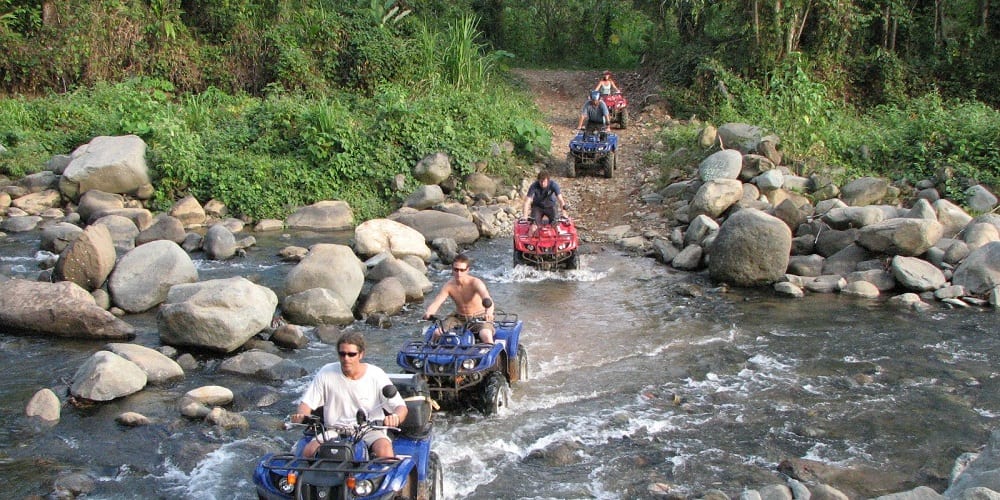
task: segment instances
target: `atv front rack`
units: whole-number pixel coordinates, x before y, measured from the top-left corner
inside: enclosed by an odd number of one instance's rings
[[[291,454],[271,455],[259,465],[264,468],[280,475],[285,475],[291,472],[301,473],[306,472],[354,474],[363,474],[371,476],[387,475],[402,460],[409,457],[404,455],[386,458],[376,458],[364,461],[346,461],[334,459],[297,457]]]

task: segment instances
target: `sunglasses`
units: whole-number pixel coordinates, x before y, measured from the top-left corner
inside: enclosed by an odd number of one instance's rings
[[[451,269],[455,272],[464,272],[468,271],[468,268],[462,268],[454,267]]]
[[[347,357],[352,358],[357,356],[361,353],[359,352],[352,352],[338,351],[339,356],[342,357]]]

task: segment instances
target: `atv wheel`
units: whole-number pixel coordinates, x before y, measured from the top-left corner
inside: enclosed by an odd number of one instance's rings
[[[528,356],[527,349],[525,345],[522,344],[518,346],[518,353],[516,358],[518,373],[518,381],[524,381],[529,379]]]
[[[484,388],[482,393],[481,406],[483,413],[487,416],[495,415],[499,413],[500,409],[509,406],[510,386],[506,378],[502,372],[498,371],[494,371],[484,384]]]
[[[565,268],[568,270],[575,270],[579,269],[579,257],[577,251],[574,250],[569,258],[565,262]]]
[[[620,111],[619,116],[619,125],[621,129],[626,129],[628,125],[629,116],[628,115],[628,109],[626,108]]]
[[[444,498],[443,493],[443,471],[439,457],[436,452],[430,452],[428,468],[428,478],[430,481],[427,492],[427,500],[440,500]]]
[[[566,173],[566,177],[571,178],[576,177],[577,171],[577,160],[578,159],[574,158],[568,162]]]
[[[513,265],[515,266],[525,264],[525,260],[523,256],[523,253],[515,249],[513,252]]]
[[[614,172],[616,165],[616,155],[614,151],[612,151],[606,156],[601,160],[604,171],[605,178],[613,178]]]

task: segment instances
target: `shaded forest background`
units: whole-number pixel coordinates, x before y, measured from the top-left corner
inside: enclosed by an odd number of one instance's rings
[[[460,174],[480,169],[505,178],[520,175],[517,165],[548,150],[549,136],[527,97],[508,81],[507,67],[518,66],[629,70],[654,83],[675,117],[695,116],[718,123],[739,120],[759,124],[781,135],[785,151],[801,163],[849,175],[876,173],[912,180],[948,171],[941,180],[953,196],[972,183],[999,184],[1000,23],[992,0],[407,0],[100,0],[0,0],[0,172],[13,176],[39,170],[50,155],[67,153],[93,136],[134,133],[147,140],[158,177],[157,202],[163,204],[182,193],[219,198],[251,216],[278,215],[299,204],[330,198],[348,199],[367,216],[387,212],[394,200],[390,180],[425,154],[442,149],[453,155]],[[514,143],[513,157],[497,154],[497,143]],[[691,131],[679,130],[665,138],[689,143]]]

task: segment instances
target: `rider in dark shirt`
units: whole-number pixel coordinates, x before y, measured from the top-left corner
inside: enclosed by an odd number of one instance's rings
[[[543,216],[548,218],[548,223],[553,225],[557,224],[559,216],[559,209],[566,209],[567,205],[558,184],[550,178],[550,174],[543,169],[529,188],[524,198],[523,215],[532,217],[531,235],[537,231],[537,224],[541,223]]]
[[[577,128],[582,130],[586,121],[588,128],[602,128],[606,126],[610,123],[610,114],[606,104],[600,98],[600,92],[596,91],[590,91],[590,100],[585,103],[582,110]]]

